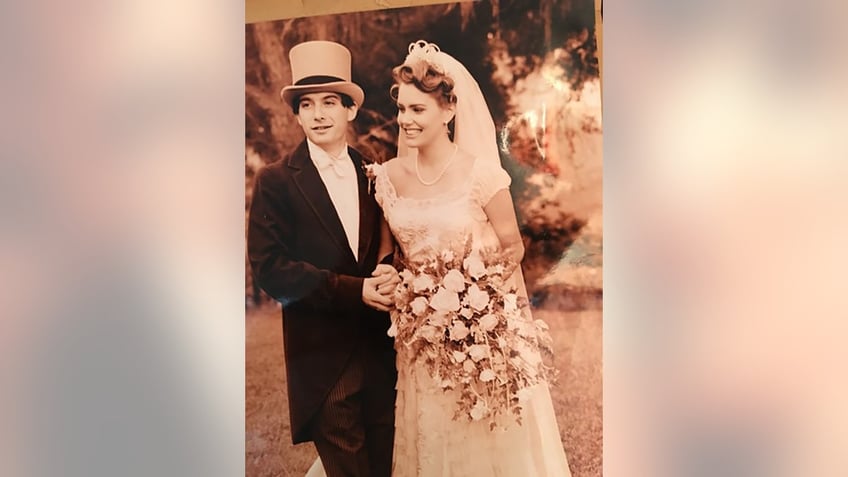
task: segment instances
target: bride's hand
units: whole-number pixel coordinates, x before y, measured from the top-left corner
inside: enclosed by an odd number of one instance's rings
[[[372,273],[372,277],[388,277],[386,281],[382,282],[377,288],[377,290],[382,296],[391,297],[400,281],[400,280],[397,270],[392,266],[385,264],[378,264],[374,271]]]
[[[388,311],[393,304],[393,298],[385,295],[379,291],[379,287],[389,281],[390,277],[387,273],[383,275],[365,278],[363,282],[362,295],[363,302],[370,307],[380,311]]]
[[[511,276],[519,267],[523,259],[525,250],[512,201],[508,189],[504,188],[495,194],[484,209],[492,225],[504,253],[509,257],[505,276]]]

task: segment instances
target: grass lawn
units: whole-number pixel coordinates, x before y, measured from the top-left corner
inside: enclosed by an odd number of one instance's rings
[[[312,444],[292,445],[289,425],[282,348],[282,333],[280,313],[276,307],[270,306],[247,313],[246,325],[246,477],[303,476],[317,455]],[[601,310],[596,309],[572,312],[561,312],[543,309],[536,310],[534,316],[544,320],[550,325],[555,344],[557,366],[560,371],[560,381],[552,392],[562,439],[574,477],[594,477],[602,475],[601,459],[602,439],[602,394],[601,351],[602,329]]]

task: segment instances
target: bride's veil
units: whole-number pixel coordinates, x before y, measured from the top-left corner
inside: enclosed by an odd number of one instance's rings
[[[454,123],[454,142],[462,149],[492,164],[500,165],[495,125],[484,96],[477,82],[466,68],[457,60],[439,49],[437,45],[420,40],[411,44],[405,63],[421,60],[425,61],[437,69],[445,72],[454,81],[454,92],[457,98]],[[398,143],[398,156],[413,156],[417,153],[416,149],[406,146],[404,136],[400,135]]]

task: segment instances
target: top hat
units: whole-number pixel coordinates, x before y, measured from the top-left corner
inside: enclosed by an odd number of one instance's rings
[[[351,82],[351,55],[348,49],[340,44],[328,41],[309,41],[293,46],[289,53],[293,84],[285,87],[281,91],[281,95],[284,101],[291,104],[294,97],[307,93],[324,92],[333,92],[346,94],[351,97],[357,106],[361,106],[364,100],[364,92],[361,87]]]

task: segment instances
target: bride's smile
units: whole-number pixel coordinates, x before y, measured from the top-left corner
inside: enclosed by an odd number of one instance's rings
[[[408,127],[403,127],[403,129],[404,133],[408,140],[417,137],[422,131],[422,129],[417,127],[411,126],[406,126]]]
[[[444,106],[431,94],[426,93],[411,84],[401,84],[397,89],[398,123],[408,146],[413,147],[420,147],[430,145],[438,138],[447,136],[447,124],[453,116],[453,111],[449,108]]]

